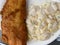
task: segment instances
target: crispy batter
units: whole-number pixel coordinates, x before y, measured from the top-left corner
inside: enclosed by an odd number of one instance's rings
[[[23,0],[7,0],[6,4],[5,5],[4,8],[3,8],[2,13],[3,15],[7,15],[10,14],[12,11],[15,11],[16,9],[21,9],[21,5]],[[24,1],[23,3],[25,3]],[[5,12],[4,11],[5,11]],[[4,12],[4,13],[3,12]]]
[[[2,38],[3,42],[7,43],[9,45],[26,45],[27,39],[27,30],[25,21],[26,19],[26,1],[24,0],[8,0],[3,9],[2,12],[3,16],[2,14]]]

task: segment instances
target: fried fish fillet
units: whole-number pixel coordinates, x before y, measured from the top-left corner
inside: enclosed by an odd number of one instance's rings
[[[27,30],[25,21],[26,19],[26,15],[27,17],[26,12],[26,0],[8,0],[5,5],[2,11],[2,41],[8,44],[9,45],[26,45],[27,39]]]
[[[4,15],[7,15],[11,13],[11,12],[16,10],[17,9],[21,9],[21,6],[23,5],[20,5],[25,3],[25,0],[7,0],[2,11],[3,12],[5,13],[1,13]],[[4,11],[5,11],[6,12],[4,12]]]

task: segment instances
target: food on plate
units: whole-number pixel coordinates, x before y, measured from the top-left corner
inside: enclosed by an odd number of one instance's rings
[[[54,2],[46,2],[48,3],[44,3],[40,5],[33,5],[29,6],[27,20],[26,21],[28,30],[28,34],[29,40],[39,40],[43,41],[49,39],[54,33],[58,31],[59,28],[60,30],[60,9],[59,11],[60,7],[60,3]]]
[[[25,21],[26,19],[26,0],[7,0],[7,1],[3,8],[1,14],[2,12],[2,40],[3,42],[8,44],[9,45],[26,45],[27,41],[27,29]]]
[[[4,13],[3,12],[3,16],[5,14],[6,15],[10,14],[10,13],[15,11],[17,8],[18,10],[23,6],[18,6],[22,4],[22,0],[16,0],[18,1],[12,0],[7,0],[2,11],[1,10],[1,14],[3,11]],[[24,0],[23,3],[24,5]],[[5,11],[6,12],[4,12],[4,11]]]

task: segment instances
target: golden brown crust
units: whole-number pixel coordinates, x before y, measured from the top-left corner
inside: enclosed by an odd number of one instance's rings
[[[21,5],[23,0],[7,0],[7,1],[4,6],[3,10],[0,12],[4,15],[6,15],[7,13],[7,15],[13,11],[17,10],[15,9],[20,9],[21,7],[20,8]],[[19,7],[19,5],[20,5],[20,6]],[[4,13],[4,11],[5,11],[5,12]]]
[[[3,42],[8,43],[10,45],[26,45],[27,39],[27,30],[25,21],[26,19],[26,0],[8,0],[3,9],[2,12],[3,16],[2,14],[2,38]]]

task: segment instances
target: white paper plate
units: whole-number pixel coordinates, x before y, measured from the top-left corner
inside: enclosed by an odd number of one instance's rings
[[[60,30],[57,31],[53,36],[51,36],[51,38],[45,41],[40,41],[40,40],[37,40],[37,41],[32,40],[27,42],[27,45],[46,45],[54,41],[60,35]],[[28,3],[27,3],[30,6],[31,4],[37,4],[37,5],[40,5],[42,2],[45,2],[48,1],[49,2],[49,0],[43,0],[43,1],[42,0],[27,0]],[[6,0],[0,0],[0,12],[2,10],[3,6],[5,4]],[[0,24],[1,24],[1,18],[0,18]],[[53,1],[56,1],[56,0],[53,0]],[[59,2],[59,0],[57,2]],[[0,16],[0,17],[2,17]],[[1,28],[1,26],[0,27]],[[51,0],[50,0],[51,1]]]

